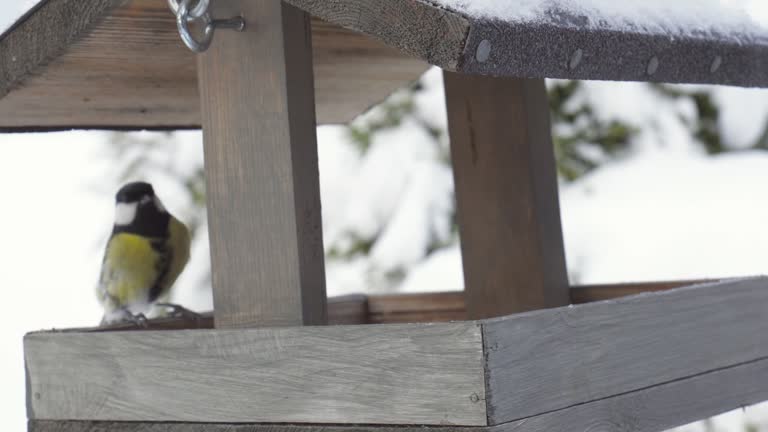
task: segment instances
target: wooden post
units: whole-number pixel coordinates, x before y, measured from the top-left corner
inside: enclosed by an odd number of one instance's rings
[[[561,306],[569,303],[568,283],[559,212],[557,181],[551,136],[546,91],[543,79],[532,80],[463,75],[446,71],[445,85],[465,279],[467,310],[470,319],[485,318],[535,309]]]
[[[318,169],[310,25],[307,14],[278,0],[251,1],[243,0],[220,0],[213,3],[215,17],[242,14],[247,23],[245,32],[218,31],[210,50],[198,57],[198,68],[204,140],[216,328],[264,325],[305,325],[326,323],[326,300]]]

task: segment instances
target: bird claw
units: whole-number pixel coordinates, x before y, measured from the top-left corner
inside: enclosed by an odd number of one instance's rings
[[[168,312],[168,316],[175,318],[192,320],[196,321],[202,318],[202,315],[201,315],[182,306],[176,304],[168,303],[157,303],[156,306],[163,308]]]
[[[142,313],[134,314],[126,309],[119,309],[116,314],[109,317],[105,315],[100,324],[101,327],[124,323],[129,323],[135,325],[136,327],[145,329],[149,326],[147,317]],[[115,317],[119,315],[119,319]]]
[[[149,325],[147,317],[142,313],[135,314],[129,313],[127,315],[126,321],[132,323],[140,328],[148,328]]]

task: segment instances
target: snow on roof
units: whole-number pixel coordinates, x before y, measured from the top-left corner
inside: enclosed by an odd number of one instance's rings
[[[436,4],[471,17],[483,19],[495,19],[510,22],[551,24],[563,27],[577,27],[595,29],[671,35],[676,37],[685,36],[693,37],[711,35],[729,36],[745,42],[757,38],[768,39],[768,3],[764,0],[431,0]]]
[[[2,36],[7,29],[11,27],[14,23],[32,9],[41,0],[15,0],[7,4],[3,4],[0,8],[0,36]]]

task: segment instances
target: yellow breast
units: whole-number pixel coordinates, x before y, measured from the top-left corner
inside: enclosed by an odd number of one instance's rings
[[[159,273],[158,267],[161,257],[152,247],[150,239],[133,234],[125,233],[118,233],[112,237],[108,243],[103,265],[100,283],[100,297],[108,297],[113,301],[119,303],[115,306],[123,306],[135,303],[142,303],[147,301],[150,289],[157,280]],[[101,300],[111,300],[106,298]]]

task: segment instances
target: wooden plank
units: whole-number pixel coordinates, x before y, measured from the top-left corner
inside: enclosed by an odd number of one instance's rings
[[[464,292],[444,292],[440,293],[367,295],[359,294],[328,298],[328,324],[335,325],[413,323],[444,322],[466,320]],[[686,281],[669,281],[573,286],[570,291],[572,304],[579,304],[612,299],[649,292],[663,291],[702,283],[717,282],[713,280],[690,280]],[[205,312],[200,319],[161,318],[149,320],[145,328],[138,328],[132,324],[114,324],[106,327],[69,329],[64,331],[103,331],[150,330],[213,329],[213,312]]]
[[[707,283],[718,282],[722,280],[706,279],[700,279],[696,280],[659,281],[649,282],[636,282],[609,284],[579,285],[575,286],[570,289],[571,304],[582,304],[592,302],[608,300],[633,295],[649,292],[665,291],[676,288]]]
[[[544,80],[509,79],[463,75],[445,72],[445,85],[463,262],[468,316],[473,319],[497,316],[535,309],[567,305],[569,289],[563,246],[554,155],[550,134],[549,111]]]
[[[325,20],[350,29],[370,35],[406,53],[448,70],[454,70],[458,67],[469,29],[469,19],[423,0],[285,0],[289,3]]]
[[[745,364],[715,371],[625,394],[494,427],[488,429],[495,432],[582,431],[607,431],[659,432],[736,409],[768,400],[768,360],[763,359]]]
[[[214,329],[213,312],[202,312],[199,317],[189,318],[164,317],[147,320],[146,325],[139,327],[132,323],[118,323],[105,326],[82,328],[66,329],[62,331],[87,332],[122,331],[178,330],[207,329]],[[328,309],[328,325],[354,325],[370,323],[368,307],[368,298],[364,295],[346,295],[342,296],[329,298],[327,303]]]
[[[223,0],[215,3],[214,12],[219,16],[231,16],[238,13],[257,25],[248,26],[245,32],[220,32],[209,50],[198,57],[202,113],[214,300],[215,325],[220,328],[262,325],[310,325],[326,323],[326,297],[317,151],[309,18],[304,12],[277,0],[250,2],[242,0]]]
[[[369,309],[369,322],[374,323],[402,323],[454,321],[467,319],[463,292],[446,292],[444,293],[406,294],[380,295],[370,296],[368,301]]]
[[[543,12],[508,20],[491,17],[471,16],[465,12],[468,2],[453,2],[453,8],[444,8],[428,0],[393,0],[386,2],[375,0],[286,0],[331,22],[365,33],[447,70],[496,76],[633,81],[649,81],[721,84],[743,86],[768,86],[768,31],[751,22],[746,14],[737,31],[724,32],[707,26],[697,28],[689,35],[668,29],[670,24],[661,21],[651,24],[630,21],[621,29],[613,29],[601,20],[600,9],[587,16],[576,16],[560,1],[548,1]]]
[[[122,423],[31,421],[29,432],[100,432],[104,431],[121,432],[399,432],[431,431],[436,432],[512,432],[575,431],[599,431],[606,430],[642,432],[658,432],[716,415],[730,410],[768,400],[768,388],[763,377],[768,377],[768,360],[762,360],[720,370],[577,406],[492,427],[400,427],[374,426],[270,425],[239,425],[151,423]]]
[[[65,332],[28,334],[24,341],[29,393],[28,418],[43,420],[76,420],[292,423],[486,425],[481,330],[475,322],[429,325],[356,326],[143,332],[71,333]]]
[[[328,310],[328,324],[333,325],[350,325],[365,324],[369,323],[369,304],[367,296],[359,294],[341,296],[329,298],[327,302]]]
[[[125,129],[138,128],[164,129],[197,128],[201,125],[199,98],[194,54],[181,44],[174,20],[165,0],[43,0],[40,8],[0,39],[0,130],[64,129],[78,127]],[[347,122],[398,88],[417,78],[428,66],[425,62],[405,55],[373,39],[314,18],[312,22],[317,116],[320,123]]]
[[[170,432],[480,432],[491,431],[486,427],[450,426],[405,426],[363,425],[348,426],[340,425],[297,425],[275,424],[227,424],[205,423],[160,423],[138,422],[107,422],[30,420],[28,430],[30,432]]]
[[[483,328],[487,365],[487,388],[489,424],[499,424],[579,405],[766,358],[768,352],[768,277],[702,285],[555,310],[541,311],[488,321]],[[768,380],[761,380],[764,387]]]
[[[328,298],[328,324],[335,325],[413,323],[444,322],[466,320],[466,310],[463,292],[444,292],[440,293],[367,295],[359,294]],[[570,289],[572,304],[580,304],[613,299],[650,292],[663,291],[702,283],[717,282],[714,280],[676,281],[650,282],[590,285],[575,286]],[[213,312],[205,312],[200,319],[159,318],[148,321],[146,328],[137,328],[132,324],[116,324],[105,327],[86,329],[73,329],[69,331],[162,330],[201,329],[213,329]]]

